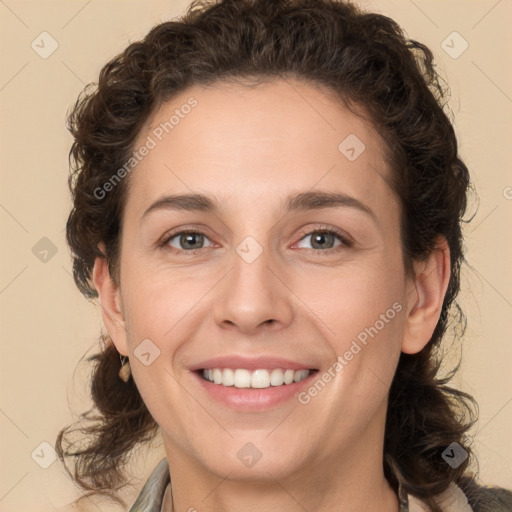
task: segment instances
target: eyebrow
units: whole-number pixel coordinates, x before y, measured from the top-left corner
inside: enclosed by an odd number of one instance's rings
[[[375,213],[364,203],[358,199],[343,193],[328,192],[320,191],[309,191],[289,195],[284,202],[284,208],[286,212],[295,211],[305,211],[336,207],[347,207],[356,209],[368,215],[375,221],[377,220]],[[212,213],[218,213],[221,209],[220,203],[217,198],[197,193],[190,194],[170,195],[159,199],[146,209],[142,216],[141,221],[151,212],[159,210],[171,210],[194,211]]]

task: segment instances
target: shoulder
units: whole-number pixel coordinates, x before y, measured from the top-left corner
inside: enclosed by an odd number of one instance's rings
[[[91,506],[87,506],[86,504],[75,501],[57,509],[57,512],[88,512],[93,509],[92,508],[92,504]]]
[[[435,500],[444,512],[512,512],[512,491],[498,487],[490,487],[478,484],[474,478],[467,476],[460,479],[456,484],[452,483],[445,492],[436,496]],[[409,512],[426,512],[431,510],[422,501],[413,496],[408,496]]]
[[[97,512],[101,509],[101,512],[125,512],[126,508],[117,503],[113,503],[112,501],[104,500],[93,498],[82,497],[60,508],[52,510],[52,512],[74,512]]]
[[[492,486],[487,486],[478,484],[475,479],[469,476],[465,476],[457,482],[460,488],[466,496],[474,512],[512,512],[512,491],[503,488]]]
[[[97,492],[89,493],[66,505],[58,509],[53,509],[53,512],[125,512],[128,510],[153,510],[157,505],[159,511],[161,507],[161,502],[165,495],[170,478],[169,468],[167,458],[163,458],[152,471],[149,477],[145,482],[141,490],[131,489],[132,485],[130,483],[129,490],[125,489],[122,495],[108,492]],[[131,507],[127,506],[127,503],[134,503]]]
[[[475,512],[468,501],[467,497],[459,487],[452,482],[445,491],[435,496],[434,500],[443,512]],[[409,505],[408,512],[432,512],[432,509],[424,502],[415,496],[409,495],[408,500]]]

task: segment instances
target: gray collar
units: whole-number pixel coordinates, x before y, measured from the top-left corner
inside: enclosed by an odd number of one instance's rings
[[[399,512],[409,512],[409,509],[408,496],[400,483],[399,485],[398,493],[399,505]]]

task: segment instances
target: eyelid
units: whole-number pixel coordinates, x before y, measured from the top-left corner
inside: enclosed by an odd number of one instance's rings
[[[351,248],[354,244],[354,240],[346,233],[338,228],[326,225],[321,225],[313,227],[307,228],[300,233],[298,240],[292,245],[294,246],[308,236],[310,236],[315,233],[327,233],[332,234],[339,238],[342,243],[340,246],[324,250],[306,249],[318,253],[323,253],[330,254],[340,248]],[[194,254],[198,252],[211,247],[205,247],[198,249],[189,250],[177,249],[168,245],[170,240],[180,235],[184,234],[193,233],[201,235],[208,239],[213,244],[215,244],[205,232],[206,231],[196,228],[181,227],[176,230],[172,230],[164,235],[157,244],[158,247],[163,248],[168,248],[171,252],[184,254],[182,253]]]
[[[333,234],[341,240],[343,246],[348,247],[352,247],[355,243],[351,236],[342,230],[328,225],[321,225],[310,228],[306,228],[301,234],[299,239],[292,245],[295,245],[302,240],[308,236],[310,236],[314,233],[326,233]],[[332,248],[321,251],[322,250],[318,250],[310,249],[315,252],[322,253],[320,252],[329,253],[334,251],[338,248]]]
[[[193,228],[181,227],[176,230],[172,230],[164,235],[157,243],[157,247],[162,248],[168,248],[172,252],[186,253],[193,254],[206,248],[187,250],[177,249],[168,245],[170,240],[178,236],[179,235],[192,233],[201,235],[208,239],[213,245],[214,243],[210,238],[205,232],[206,231],[197,228]]]

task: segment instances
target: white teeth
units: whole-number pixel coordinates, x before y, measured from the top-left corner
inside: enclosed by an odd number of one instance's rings
[[[308,370],[301,370],[294,373],[294,382],[298,382],[305,379],[308,376],[309,372]]]
[[[244,369],[236,369],[234,373],[234,386],[238,388],[247,388],[251,386],[251,375],[249,371]]]
[[[234,384],[234,374],[233,370],[229,369],[224,369],[222,373],[222,384],[225,386],[233,386]]]
[[[310,371],[306,369],[299,370],[285,369],[274,369],[270,370],[264,369],[258,369],[252,372],[246,369],[225,369],[216,368],[212,369],[207,369],[203,370],[203,377],[208,381],[225,386],[233,386],[237,388],[257,388],[261,389],[276,386],[287,385],[296,382],[300,382],[309,376]]]
[[[284,372],[284,377],[283,377],[285,385],[286,384],[291,384],[294,380],[294,376],[295,372],[293,370],[289,369]]]
[[[219,384],[222,383],[223,379],[222,371],[219,369],[214,369],[213,372],[213,380],[215,384]]]
[[[280,369],[273,369],[270,375],[270,384],[273,386],[278,386],[283,384],[284,382],[284,378],[283,371]]]
[[[270,376],[269,371],[264,369],[260,369],[253,372],[251,376],[251,388],[268,388],[270,385]]]

